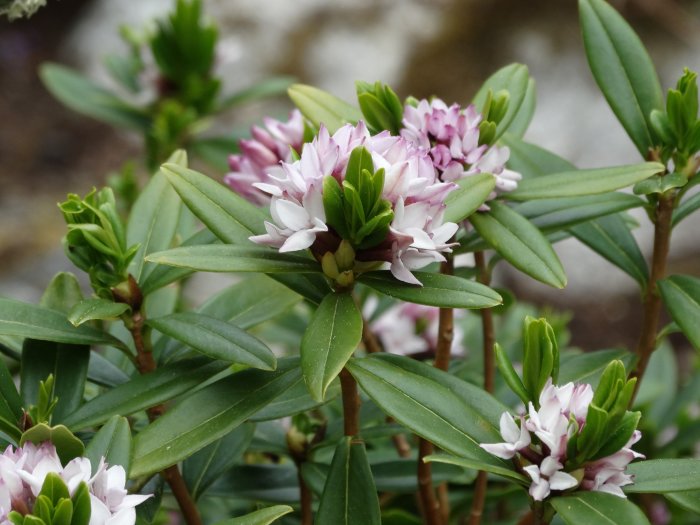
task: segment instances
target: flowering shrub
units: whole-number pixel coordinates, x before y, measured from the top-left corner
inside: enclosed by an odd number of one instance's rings
[[[88,276],[91,290],[86,297],[76,276],[62,272],[50,282],[39,306],[0,297],[0,350],[9,360],[0,360],[0,437],[8,446],[0,460],[0,521],[20,525],[152,524],[164,522],[176,507],[186,523],[340,525],[486,523],[649,524],[698,522],[697,377],[677,386],[677,365],[666,335],[681,331],[690,345],[700,349],[700,279],[686,275],[665,275],[672,229],[700,207],[700,199],[690,191],[698,180],[700,140],[696,75],[687,69],[665,100],[651,61],[634,31],[605,0],[579,0],[585,51],[599,87],[642,157],[638,164],[583,170],[522,138],[534,111],[534,84],[525,66],[514,63],[495,72],[467,105],[399,97],[388,85],[358,82],[356,105],[308,85],[290,85],[287,92],[296,106],[285,122],[267,118],[240,142],[199,134],[215,114],[243,100],[289,87],[285,78],[229,98],[219,97],[221,83],[214,70],[217,28],[201,19],[200,2],[179,0],[172,15],[146,37],[130,39],[130,52],[115,75],[138,96],[145,79],[155,99],[138,106],[57,65],[42,67],[43,82],[68,106],[106,122],[140,131],[144,141],[144,163],[155,171],[140,193],[126,171],[107,188],[69,197],[59,206],[68,226],[63,242],[67,257]],[[569,347],[564,317],[520,304],[510,291],[491,287],[493,267],[504,263],[549,286],[563,289],[567,275],[551,244],[573,236],[640,284],[643,316],[637,348],[582,351]],[[235,273],[238,280],[192,308],[183,294],[194,272]],[[632,236],[627,209],[644,208],[654,228],[654,251],[648,265]],[[225,184],[187,167],[192,154],[219,168]],[[674,323],[660,326],[662,307]]]

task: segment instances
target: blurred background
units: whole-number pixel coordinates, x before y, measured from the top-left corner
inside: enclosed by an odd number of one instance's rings
[[[272,75],[289,75],[353,102],[355,80],[380,80],[393,86],[400,97],[437,95],[447,102],[467,103],[484,80],[499,67],[512,62],[526,63],[537,82],[537,110],[525,138],[562,156],[582,168],[637,162],[637,153],[600,94],[587,67],[578,26],[577,3],[573,0],[278,0],[204,0],[206,14],[219,25],[220,43],[216,67],[224,80],[224,91],[243,89]],[[128,159],[141,155],[142,141],[137,135],[121,132],[66,109],[48,93],[37,76],[37,67],[46,60],[72,66],[106,87],[111,84],[102,60],[106,54],[127,52],[117,30],[124,24],[142,29],[173,7],[173,0],[143,0],[136,2],[105,0],[51,0],[29,20],[0,21],[0,295],[36,302],[54,272],[72,267],[59,246],[66,227],[56,205],[69,192],[83,194],[103,182]],[[498,280],[515,291],[518,298],[572,312],[572,343],[586,349],[634,344],[640,318],[640,300],[633,280],[572,239],[555,245],[569,277],[569,286],[563,291],[552,290],[514,272],[500,271]],[[700,70],[700,2],[685,0],[612,0],[645,41],[665,88],[674,85],[684,66]],[[669,272],[700,275],[699,221],[687,220],[674,231],[674,252]],[[229,112],[216,125],[220,132],[244,128],[267,114],[283,116],[291,105],[282,97]],[[645,254],[651,249],[651,229],[639,228],[635,233]],[[220,180],[224,173],[201,167],[208,174]]]

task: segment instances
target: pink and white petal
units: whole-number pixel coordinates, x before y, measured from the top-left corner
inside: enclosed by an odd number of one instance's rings
[[[279,249],[280,253],[299,251],[310,247],[314,243],[316,236],[316,230],[307,229],[295,232],[287,238],[283,245]]]
[[[554,474],[555,475],[550,476],[549,481],[550,488],[553,490],[567,490],[577,486],[579,482],[576,478],[565,472],[559,471]]]

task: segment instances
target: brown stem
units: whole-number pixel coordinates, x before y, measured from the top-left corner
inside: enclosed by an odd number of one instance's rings
[[[359,432],[359,418],[360,400],[356,381],[347,369],[343,368],[340,374],[344,419],[344,434],[347,436],[356,436]]]
[[[454,312],[453,308],[440,308],[439,315],[439,324],[438,335],[434,365],[435,367],[445,371],[448,369],[450,361],[454,330]],[[448,255],[446,261],[441,264],[441,273],[445,275],[454,275],[454,265],[452,257]]]
[[[517,525],[534,525],[535,521],[535,516],[534,511],[530,510],[518,521]]]
[[[418,470],[417,474],[418,480],[419,492],[426,525],[442,525],[442,516],[440,511],[439,502],[436,496],[432,483],[431,463],[424,462],[423,458],[433,453],[434,449],[432,443],[420,437],[419,444],[419,449]]]
[[[672,217],[675,199],[674,195],[663,195],[659,198],[654,219],[655,227],[653,251],[650,278],[645,292],[641,330],[642,330],[636,351],[638,358],[638,362],[632,376],[637,378],[634,395],[629,404],[633,403],[640,386],[650,358],[655,348],[661,307],[661,300],[656,283],[665,276],[669,251],[672,226]]]
[[[298,465],[298,481],[300,489],[301,525],[313,525],[312,502],[312,494],[304,480],[301,473],[301,465]]]
[[[156,365],[145,324],[145,316],[137,309],[125,323],[132,336],[137,353],[137,366],[141,374],[147,374],[155,371]],[[202,521],[195,503],[177,466],[177,464],[162,470],[161,475],[168,484],[181,510],[187,525],[202,525]],[[165,406],[161,404],[148,408],[147,413],[150,421],[154,421],[165,412]]]

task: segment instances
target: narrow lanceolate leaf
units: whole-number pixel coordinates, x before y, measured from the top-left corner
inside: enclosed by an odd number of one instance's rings
[[[209,385],[188,397],[145,428],[136,436],[130,477],[137,477],[159,471],[180,461],[227,434],[277,397],[284,394],[299,377],[298,361],[289,359],[274,372],[268,372],[252,369],[243,371]]]
[[[640,508],[627,499],[603,492],[578,492],[571,495],[554,497],[549,500],[559,515],[567,525],[649,525],[649,521]]]
[[[226,187],[203,174],[174,163],[167,163],[162,166],[161,170],[187,207],[218,237],[227,243],[248,243],[248,236],[264,232],[264,222],[267,218],[265,213]]]
[[[644,201],[637,197],[623,193],[614,192],[609,194],[566,198],[534,200],[522,203],[514,209],[529,220],[543,232],[548,233],[557,231],[604,216],[644,205]]]
[[[101,458],[105,458],[105,460],[110,466],[115,465],[121,465],[128,473],[130,464],[132,440],[130,428],[128,420],[124,417],[115,415],[93,436],[86,448],[85,456],[89,458],[92,465],[98,465]]]
[[[648,178],[664,170],[664,166],[656,162],[648,162],[644,163],[607,168],[601,168],[571,171],[549,174],[534,178],[527,178],[521,181],[515,191],[503,194],[504,198],[520,201],[551,198],[571,197],[601,194],[624,188]]]
[[[115,319],[131,308],[128,305],[99,298],[90,298],[83,300],[75,305],[68,314],[68,320],[76,327],[88,321],[110,319]]]
[[[330,383],[336,378],[352,355],[362,338],[362,317],[350,293],[332,293],[325,297],[314,314],[304,334],[301,345],[301,364],[304,377],[311,396],[318,401],[323,400]]]
[[[424,461],[428,463],[432,463],[449,465],[453,465],[467,469],[484,471],[493,473],[516,481],[526,486],[530,484],[530,479],[514,471],[504,470],[500,468],[495,468],[491,463],[484,463],[479,460],[472,458],[459,457],[446,454],[435,454],[424,457]]]
[[[700,310],[700,279],[684,275],[675,275],[659,281],[658,285],[663,300],[672,318],[679,326],[688,339],[696,349],[700,350]]]
[[[265,508],[240,517],[224,520],[216,523],[215,525],[269,525],[281,517],[294,511],[293,508],[286,505],[276,505],[276,506]]]
[[[664,497],[677,505],[681,508],[700,515],[700,490],[694,490],[696,491],[677,492],[665,493]]]
[[[444,222],[460,222],[476,211],[486,200],[495,187],[495,177],[487,173],[480,173],[462,179],[457,182],[458,187],[449,193],[445,201],[446,207],[444,218]]]
[[[565,159],[551,152],[540,147],[526,142],[509,133],[505,133],[501,138],[501,142],[510,148],[510,156],[507,164],[509,168],[522,174],[524,178],[538,177],[542,175],[576,170],[575,166]]]
[[[324,524],[351,525],[381,525],[381,520],[379,503],[374,481],[368,461],[364,443],[360,441],[355,441],[350,437],[344,437],[336,448],[320,502],[315,523]]]
[[[423,285],[422,287],[407,284],[397,280],[387,271],[377,271],[367,273],[361,276],[361,282],[381,293],[412,303],[449,308],[466,308],[471,309],[488,308],[502,304],[502,299],[499,294],[487,286],[459,277],[419,271],[413,272],[416,277]]]
[[[570,233],[593,250],[613,264],[621,269],[645,287],[648,277],[648,269],[646,261],[637,243],[621,215],[615,214],[594,220],[584,224],[579,224],[569,229]]]
[[[513,470],[512,465],[490,454],[479,447],[479,443],[496,443],[502,440],[498,431],[484,415],[478,412],[478,406],[468,403],[453,391],[452,385],[436,380],[434,372],[421,373],[421,369],[431,369],[428,365],[419,363],[420,369],[416,370],[416,364],[410,358],[391,359],[384,356],[352,360],[347,364],[348,368],[366,394],[386,413],[404,426],[448,452],[464,458],[475,460],[488,467],[489,471],[508,476]],[[440,371],[439,376],[446,378],[450,375]]]
[[[276,363],[276,358],[270,349],[261,341],[233,324],[205,315],[192,312],[182,312],[159,318],[148,320],[148,324],[157,330],[184,343],[198,352],[213,358],[228,362],[242,364],[265,370],[274,370]]]
[[[541,232],[525,218],[504,204],[494,201],[489,204],[491,211],[475,214],[469,219],[481,237],[506,260],[515,267],[537,280],[558,288],[563,288],[566,284],[566,276],[557,255]]]
[[[579,11],[585,49],[589,64],[594,77],[614,113],[636,146],[642,156],[646,158],[649,148],[654,145],[654,137],[650,123],[650,116],[653,109],[663,109],[663,96],[658,77],[651,60],[640,39],[619,13],[603,0],[579,0]]]
[[[146,113],[139,109],[129,105],[106,90],[98,86],[82,75],[68,68],[55,64],[43,64],[40,69],[40,77],[47,89],[60,101],[72,110],[112,125],[143,131],[150,127],[150,118]]]
[[[317,127],[323,124],[332,134],[346,123],[355,123],[362,119],[362,112],[357,108],[327,92],[311,86],[302,84],[294,84],[288,90],[289,97],[307,119],[311,121]]]
[[[700,208],[700,193],[695,193],[694,195],[690,196],[680,203],[680,205],[674,210],[673,215],[672,224],[674,227],[684,219]]]
[[[311,258],[294,254],[280,253],[269,248],[252,246],[238,246],[228,245],[211,245],[182,247],[149,255],[146,260],[160,264],[187,268],[192,270],[212,272],[248,272],[271,273],[317,273],[322,271],[319,264]]]
[[[519,112],[525,99],[529,84],[529,75],[527,67],[525,65],[514,63],[500,69],[488,78],[484,83],[474,98],[474,103],[481,113],[490,89],[494,94],[501,90],[506,90],[509,94],[509,99],[508,108],[505,115],[498,124],[496,132],[496,139],[500,137],[509,127]]]
[[[594,387],[598,382],[599,377],[610,362],[614,360],[622,360],[626,367],[626,369],[630,369],[630,365],[635,358],[635,355],[625,350],[615,349],[610,350],[601,350],[590,352],[585,352],[572,355],[572,352],[565,352],[561,354],[560,365],[560,371],[558,380],[560,384],[565,384],[570,382],[583,383],[588,383]]]
[[[683,459],[661,459],[641,461],[628,465],[626,473],[634,475],[634,484],[624,487],[625,492],[632,493],[661,493],[678,492],[694,490],[700,490],[700,459],[685,458]]]
[[[529,126],[534,115],[536,104],[536,83],[533,78],[529,78],[525,95],[519,110],[508,127],[507,133],[515,137],[522,138]]]
[[[104,422],[114,415],[122,415],[126,416],[162,403],[193,389],[227,367],[225,363],[213,362],[200,358],[180,361],[158,368],[155,372],[145,375],[138,375],[129,381],[109,390],[94,398],[64,419],[64,423],[75,431],[90,427]]]
[[[0,335],[10,335],[31,338],[39,340],[82,345],[98,345],[103,344],[123,348],[124,344],[111,335],[91,327],[83,325],[78,327],[73,326],[64,314],[50,309],[10,299],[0,298]]]
[[[154,265],[150,264],[144,264],[144,257],[148,254],[170,248],[175,235],[182,206],[182,201],[162,172],[158,171],[150,180],[142,191],[132,207],[127,226],[126,234],[128,246],[139,244],[139,249],[130,266],[129,271],[139,283],[142,283],[153,269]],[[171,155],[167,162],[187,168],[187,154],[182,150],[178,150]]]

